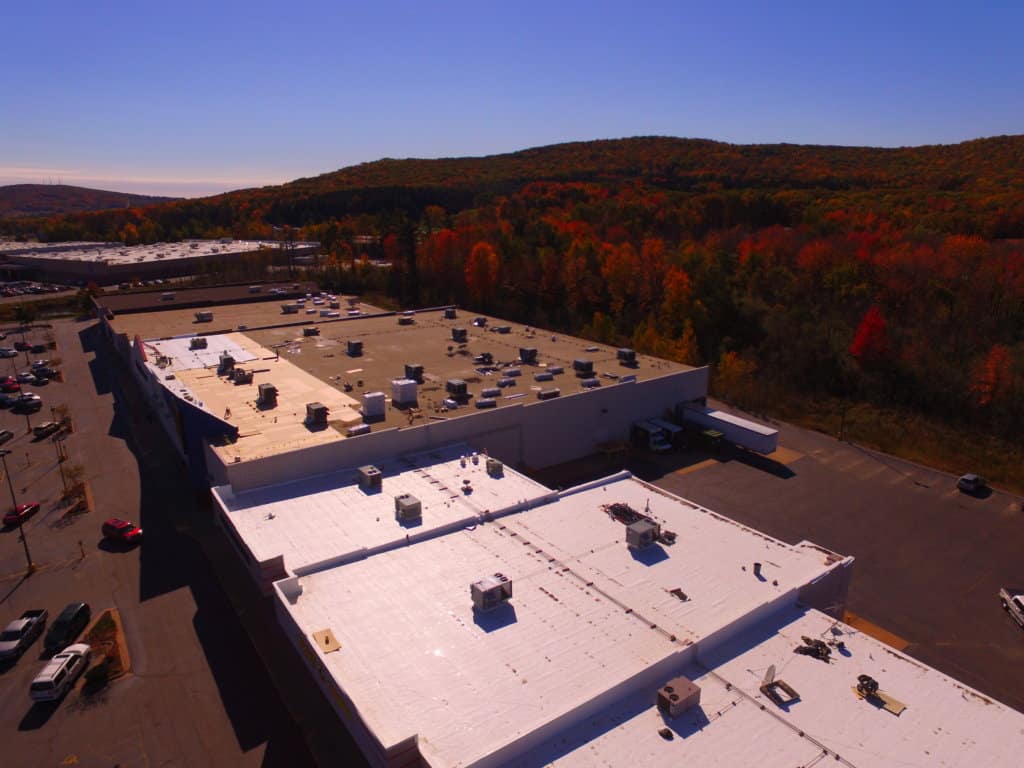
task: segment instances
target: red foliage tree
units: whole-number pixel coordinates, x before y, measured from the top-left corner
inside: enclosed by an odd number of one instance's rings
[[[849,349],[851,355],[863,364],[876,362],[886,357],[889,352],[889,342],[887,328],[887,323],[878,305],[874,305],[866,311],[857,328],[852,342]]]
[[[970,389],[980,406],[987,406],[1000,399],[1008,391],[1011,378],[1011,357],[1008,348],[1001,344],[994,344],[990,349],[987,355],[974,366]]]

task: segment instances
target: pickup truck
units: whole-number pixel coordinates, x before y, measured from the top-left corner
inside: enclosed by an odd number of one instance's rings
[[[18,657],[42,632],[45,627],[48,616],[46,608],[38,610],[27,610],[17,619],[9,623],[0,634],[0,659],[9,659]]]
[[[1024,629],[1024,588],[1017,588],[1005,587],[1000,589],[999,593],[999,597],[1003,607],[1020,626]]]

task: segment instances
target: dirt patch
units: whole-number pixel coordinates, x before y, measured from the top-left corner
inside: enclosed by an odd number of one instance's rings
[[[124,635],[120,615],[116,609],[112,608],[103,612],[90,626],[84,634],[84,641],[91,646],[95,663],[86,675],[85,688],[101,688],[106,684],[128,673],[131,669],[131,661]],[[101,669],[102,673],[92,673],[94,669]]]

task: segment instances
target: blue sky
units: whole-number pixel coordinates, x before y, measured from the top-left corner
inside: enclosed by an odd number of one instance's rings
[[[430,157],[492,154],[563,141],[659,134],[748,143],[775,142],[888,146],[948,143],[985,136],[1024,132],[1024,2],[763,2],[727,0],[716,2],[416,2],[183,2],[172,3],[60,2],[8,4],[4,12],[3,65],[0,69],[0,184],[49,180],[127,191],[192,195],[289,180],[383,157]]]

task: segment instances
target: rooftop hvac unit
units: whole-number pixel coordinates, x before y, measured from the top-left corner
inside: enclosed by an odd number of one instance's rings
[[[303,335],[307,337],[318,336],[320,335],[320,328],[313,326],[303,327]]]
[[[580,385],[584,388],[595,388],[600,386],[600,380],[596,378],[585,378],[580,380]]]
[[[512,596],[512,581],[501,573],[495,573],[494,575],[474,582],[470,585],[470,590],[474,609],[480,611],[489,611],[510,600]]]
[[[577,375],[585,377],[591,377],[593,374],[593,362],[588,359],[575,359],[573,362],[573,368]]]
[[[204,337],[196,337],[191,339],[189,347],[191,350],[204,349],[208,348],[208,340]]]
[[[358,486],[365,491],[380,490],[382,486],[382,474],[380,470],[371,464],[358,468]]]
[[[248,287],[248,293],[253,294],[260,293],[262,289],[260,285],[252,285]]]
[[[456,308],[450,307],[445,309],[443,315],[445,319],[456,319],[457,315],[456,314]]]
[[[326,426],[328,421],[328,416],[329,410],[326,405],[318,402],[306,403],[306,414],[305,423],[310,426]]]
[[[537,396],[538,400],[548,400],[556,398],[560,396],[560,390],[557,388],[552,388],[548,389],[537,391]]]
[[[486,460],[486,470],[489,475],[496,477],[503,475],[503,462],[498,459],[489,456]]]
[[[480,398],[475,401],[475,407],[479,409],[492,408],[496,407],[497,403],[495,399],[491,398]]]
[[[392,401],[397,405],[415,404],[418,400],[417,391],[417,384],[414,380],[408,379],[396,379],[391,381],[392,395]]]
[[[367,424],[360,424],[348,428],[346,431],[346,437],[353,437],[368,434],[371,432],[371,425]]]
[[[160,296],[162,301],[172,301],[176,298],[174,293],[164,293]]]
[[[453,341],[462,343],[468,341],[468,333],[467,329],[463,328],[451,328],[451,337]]]
[[[211,322],[213,319],[213,311],[199,311],[195,312],[195,316],[196,322]]]
[[[481,316],[474,318],[473,323],[474,327],[483,327],[487,325],[487,318]]]
[[[634,522],[626,527],[626,541],[629,548],[634,549],[642,549],[654,543],[660,535],[660,525],[653,521],[645,518]]]
[[[521,362],[525,364],[536,363],[537,359],[537,348],[519,348],[519,358]]]
[[[500,396],[501,392],[500,388],[496,387],[489,387],[481,390],[481,397],[486,398],[495,398]]]
[[[510,367],[502,371],[502,375],[505,377],[516,377],[521,376],[521,369],[517,367]]]
[[[446,392],[455,398],[464,397],[466,396],[468,391],[466,381],[459,379],[449,379],[446,383]]]
[[[363,342],[360,340],[347,340],[347,354],[352,357],[361,356],[363,352]]]
[[[422,517],[422,504],[418,499],[410,494],[406,493],[395,497],[395,519],[400,522],[420,520]]]
[[[251,371],[236,367],[231,372],[230,377],[235,385],[251,384],[253,380],[253,372]]]
[[[291,303],[287,304],[282,304],[281,309],[283,314],[297,314],[300,309],[300,305],[296,303]]]
[[[564,368],[561,366],[548,366],[547,371],[553,375],[556,375],[564,373]]]
[[[258,392],[257,405],[264,408],[271,408],[277,405],[278,390],[272,383],[263,383],[258,386]]]
[[[489,352],[483,352],[473,357],[474,364],[489,365],[493,364],[493,354]]]
[[[382,392],[368,392],[363,395],[363,412],[364,418],[383,418],[386,414],[386,405],[385,394]]]
[[[226,352],[222,352],[219,357],[218,369],[217,370],[218,375],[224,375],[229,373],[234,367],[235,361],[232,355]]]
[[[670,681],[658,691],[656,702],[658,709],[670,718],[674,718],[700,703],[701,688],[685,677],[678,677]]]
[[[511,326],[504,325],[502,326],[495,326],[492,330],[500,334],[507,334],[511,333]]]
[[[450,410],[457,409],[460,404],[457,400],[451,398],[447,398],[442,401],[442,405],[446,408]]]
[[[412,380],[418,383],[423,383],[424,366],[420,364],[413,364],[407,363],[405,366],[405,378]]]
[[[633,349],[627,348],[621,348],[617,350],[617,359],[624,365],[632,365],[636,363],[636,353]]]
[[[329,301],[329,308],[333,310],[339,310],[340,308],[340,302],[336,300],[333,300]]]
[[[534,374],[534,381],[539,382],[552,381],[554,377],[552,373],[548,372],[541,372]]]
[[[414,322],[414,317],[412,311],[407,311],[398,316],[398,325],[412,325]]]
[[[497,386],[501,388],[512,387],[516,385],[516,380],[513,378],[502,378],[497,381]]]

